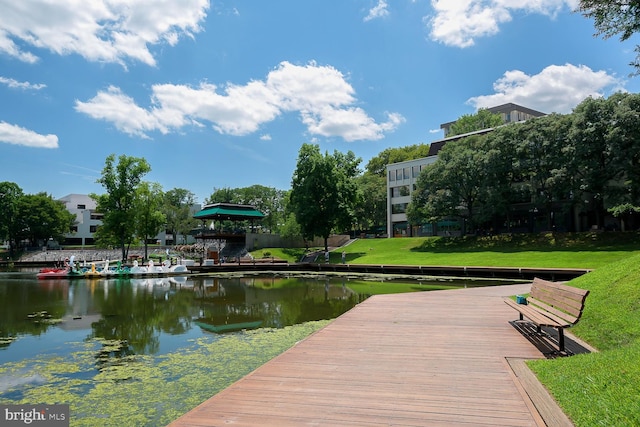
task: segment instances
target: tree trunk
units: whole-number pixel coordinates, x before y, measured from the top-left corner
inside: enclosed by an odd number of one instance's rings
[[[124,240],[122,240],[121,243],[121,259],[124,263],[126,260],[126,246]]]

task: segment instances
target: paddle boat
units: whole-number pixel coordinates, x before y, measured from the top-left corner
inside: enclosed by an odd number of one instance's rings
[[[106,267],[107,271],[105,271],[105,275],[110,277],[111,276],[123,276],[127,277],[130,276],[130,271],[129,267],[125,266],[122,265],[121,261],[118,261],[115,267],[113,267],[113,268],[109,266],[108,261]]]
[[[133,265],[129,270],[130,275],[143,275],[148,273],[148,269],[144,266],[140,266],[137,260],[134,260]]]
[[[121,261],[118,261],[116,266],[112,267],[108,259],[104,262],[104,266],[98,272],[100,276],[104,278],[108,278],[116,276],[129,276],[130,272],[129,268],[125,266],[123,268]]]
[[[82,271],[78,270],[74,261],[75,256],[71,256],[71,257],[64,260],[64,268],[44,268],[39,271],[36,275],[38,279],[67,278],[80,278],[84,277],[84,273]]]
[[[78,268],[74,261],[73,255],[70,259],[65,259],[64,268],[43,268],[37,274],[38,279],[65,278],[70,278],[74,277],[91,279],[96,278],[124,277],[141,276],[158,276],[184,274],[190,273],[186,266],[179,264],[172,266],[170,260],[166,260],[158,266],[151,259],[146,266],[141,266],[136,259],[131,268],[122,265],[119,260],[115,268],[110,266],[109,260],[96,262],[92,262],[89,268]]]
[[[163,272],[168,273],[189,273],[189,271],[186,266],[179,264],[173,265],[172,267],[171,262],[171,261],[167,259],[162,264]]]
[[[83,272],[77,270],[73,270],[69,268],[43,268],[36,275],[38,279],[66,278],[81,278],[85,277]]]
[[[149,260],[148,263],[147,270],[147,274],[160,274],[165,273],[165,271],[162,265],[155,265],[153,260]]]
[[[190,273],[186,266],[178,264],[172,266],[170,260],[166,260],[162,263],[160,265],[156,265],[153,260],[149,260],[146,266],[139,265],[137,260],[135,260],[132,267],[129,270],[129,274],[137,276],[144,275],[160,275],[158,276],[169,274],[183,274]]]
[[[95,264],[96,263],[91,263],[91,267],[87,272],[86,270],[83,274],[85,278],[102,278],[103,276],[102,272],[97,270]]]

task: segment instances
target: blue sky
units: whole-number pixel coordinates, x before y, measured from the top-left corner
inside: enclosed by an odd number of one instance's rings
[[[442,138],[440,125],[481,108],[512,102],[547,113],[568,113],[587,96],[608,96],[617,91],[639,92],[638,78],[629,77],[636,41],[604,40],[594,36],[593,22],[574,12],[577,0],[234,0],[94,0],[86,3],[73,0],[0,0],[0,181],[16,182],[26,193],[46,192],[57,198],[73,193],[104,193],[96,182],[109,154],[144,157],[153,169],[144,179],[160,183],[165,191],[183,187],[193,192],[201,203],[217,188],[262,185],[288,190],[301,144],[318,143],[323,151],[352,151],[366,162],[386,148],[429,142]]]

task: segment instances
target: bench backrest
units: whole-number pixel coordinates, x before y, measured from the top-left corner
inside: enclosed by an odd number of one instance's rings
[[[590,291],[536,278],[535,278],[532,285],[530,295],[527,299],[528,303],[538,307],[546,311],[557,320],[571,324],[577,323],[583,312],[585,300]]]

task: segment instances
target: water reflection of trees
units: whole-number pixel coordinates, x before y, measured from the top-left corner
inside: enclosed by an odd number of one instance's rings
[[[340,282],[301,278],[251,277],[221,279],[189,277],[186,281],[168,283],[160,280],[104,279],[71,281],[62,279],[48,280],[24,279],[18,284],[0,277],[0,348],[10,346],[16,336],[25,335],[37,336],[45,334],[56,320],[60,322],[59,327],[64,330],[89,331],[85,339],[100,342],[95,356],[99,367],[120,363],[140,354],[158,354],[163,334],[182,335],[192,329],[197,321],[202,320],[209,324],[236,324],[242,327],[247,323],[257,327],[283,327],[308,321],[336,318],[362,300]]]
[[[0,289],[0,348],[8,347],[18,335],[24,335],[41,336],[65,314],[66,308],[62,301],[66,300],[68,289],[68,281],[59,281],[55,284],[48,281],[35,282],[29,279],[6,279]]]
[[[110,342],[121,342],[119,346],[111,346],[109,352],[111,357],[121,357],[133,354],[154,354],[158,352],[160,344],[159,333],[181,334],[190,329],[191,305],[194,296],[181,292],[171,292],[169,287],[158,295],[152,288],[137,288],[133,286],[117,286],[115,292],[110,292],[99,299],[98,303],[102,317],[91,325],[93,333],[91,337],[104,339]]]
[[[360,297],[338,282],[320,281],[315,279],[262,277],[249,277],[251,278],[217,279],[205,279],[194,287],[198,300],[200,312],[199,321],[204,321],[211,324],[238,321],[261,320],[261,326],[279,328],[309,321],[335,318],[347,311],[360,301]]]

